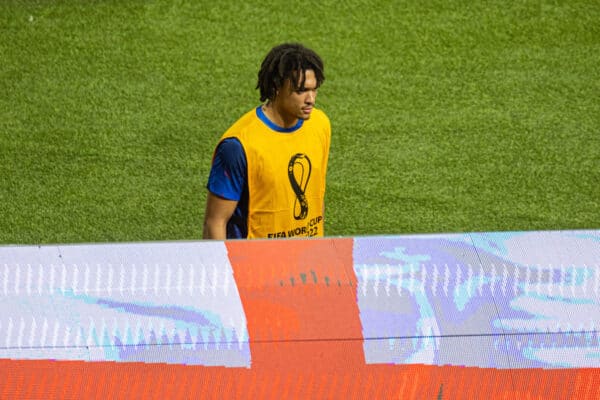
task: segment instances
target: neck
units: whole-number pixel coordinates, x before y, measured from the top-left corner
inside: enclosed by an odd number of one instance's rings
[[[276,104],[269,101],[262,106],[263,113],[274,123],[279,126],[283,128],[290,128],[294,126],[298,123],[298,118],[294,117],[287,116],[281,112],[277,104]]]

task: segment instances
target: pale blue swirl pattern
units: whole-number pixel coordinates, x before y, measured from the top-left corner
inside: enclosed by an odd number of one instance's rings
[[[596,231],[561,231],[555,232],[516,232],[365,238],[356,238],[354,246],[354,267],[358,280],[357,295],[363,329],[365,357],[369,363],[448,365],[506,368],[571,368],[600,367],[600,234]]]
[[[194,365],[240,367],[250,367],[250,353],[245,316],[224,243],[176,243],[85,245],[0,248],[0,272],[2,312],[0,319],[0,358],[133,362],[155,362]]]

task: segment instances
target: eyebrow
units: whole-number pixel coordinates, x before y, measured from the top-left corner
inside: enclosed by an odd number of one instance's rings
[[[294,77],[294,75],[290,76],[288,80],[290,85],[291,90],[296,91],[315,90],[319,88],[320,86],[318,79],[314,88],[306,88],[306,70],[300,70],[298,76]],[[295,84],[294,82],[294,78],[297,80]],[[297,86],[297,83],[301,84]]]
[[[314,90],[318,89],[320,85],[319,86],[318,82],[317,82],[314,87],[306,87],[306,80],[305,80],[302,85],[299,86],[294,89],[294,90],[298,91],[303,90]]]

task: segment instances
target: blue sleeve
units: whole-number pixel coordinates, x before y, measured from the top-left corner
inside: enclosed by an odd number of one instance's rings
[[[234,138],[228,138],[220,142],[215,151],[207,186],[208,191],[224,199],[240,201],[246,180],[247,168],[247,164],[245,154],[242,146],[238,139]]]

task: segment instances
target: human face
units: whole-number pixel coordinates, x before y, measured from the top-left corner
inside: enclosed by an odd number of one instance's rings
[[[299,119],[305,120],[309,120],[315,104],[317,93],[317,81],[313,70],[309,69],[305,71],[305,77],[304,86],[295,90],[290,81],[286,81],[283,86],[278,92],[273,102],[274,109],[276,110],[283,123],[284,127],[290,127],[295,125]],[[302,79],[301,75],[298,79]]]

